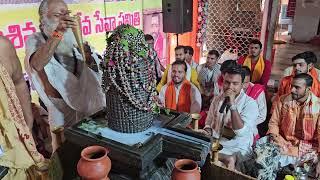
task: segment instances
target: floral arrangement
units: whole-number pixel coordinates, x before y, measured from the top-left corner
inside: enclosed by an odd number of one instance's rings
[[[117,27],[111,36],[107,40],[107,46],[104,58],[103,69],[104,73],[103,78],[103,88],[106,93],[112,88],[120,94],[137,109],[145,111],[151,111],[154,104],[153,100],[156,95],[155,89],[156,85],[155,68],[154,63],[155,57],[151,54],[154,54],[153,49],[149,47],[144,38],[144,33],[140,30],[126,24]]]
[[[208,16],[208,0],[199,0],[198,3],[198,24],[197,22],[198,27],[196,43],[197,46],[199,47],[205,42],[206,36],[207,18]]]

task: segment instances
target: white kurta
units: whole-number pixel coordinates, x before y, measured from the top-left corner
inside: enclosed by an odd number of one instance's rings
[[[191,86],[191,92],[190,96],[191,98],[191,102],[190,113],[200,113],[201,109],[202,99],[201,100],[201,95],[197,87],[191,83],[190,82]],[[165,95],[168,85],[164,85],[166,86],[163,86],[159,94],[159,97],[161,104],[165,105]],[[176,102],[178,102],[178,99],[179,95],[182,85],[181,83],[178,87],[175,87],[176,95]]]
[[[85,116],[91,115],[103,109],[106,105],[105,98],[101,85],[101,74],[95,72],[86,66],[83,62],[82,57],[78,51],[74,48],[78,62],[78,64],[82,64],[81,68],[81,73],[79,77],[76,76],[65,68],[63,64],[58,62],[53,56],[48,64],[43,68],[48,78],[49,83],[59,92],[63,99],[48,97],[44,90],[43,83],[40,78],[37,71],[32,68],[29,63],[31,55],[35,53],[40,46],[46,42],[41,33],[35,33],[28,37],[26,44],[25,68],[31,81],[39,95],[41,99],[48,108],[50,125],[54,127],[65,126],[71,125]],[[98,58],[94,53],[93,56],[99,66]],[[71,59],[69,57],[59,56],[60,60],[64,60],[63,58]]]
[[[235,102],[237,109],[240,115],[241,119],[244,123],[244,127],[242,129],[234,130],[236,135],[233,139],[229,140],[225,138],[221,138],[220,142],[223,147],[223,149],[219,152],[223,154],[230,155],[239,152],[243,155],[245,155],[250,152],[253,143],[254,131],[256,128],[256,120],[258,117],[259,112],[258,111],[258,106],[254,100],[250,97],[245,94],[243,90],[241,90],[240,95],[236,98]],[[231,114],[230,109],[225,116],[224,113],[219,113],[219,110],[224,100],[223,93],[221,95],[214,97],[209,110],[205,125],[205,128],[212,128],[213,133],[213,137],[218,138],[219,136],[219,129],[214,129],[214,127],[220,127],[220,123],[222,122],[222,118],[224,117],[224,125],[231,123]],[[218,124],[218,126],[215,125]]]
[[[256,125],[258,125],[262,123],[266,120],[267,110],[267,105],[265,96],[265,92],[264,91],[259,94],[259,95],[255,100],[258,105],[259,114],[257,119],[256,121]],[[254,132],[255,135],[259,134],[258,133],[258,129],[255,129]],[[254,84],[250,82],[249,81],[250,85],[250,86],[254,86]]]

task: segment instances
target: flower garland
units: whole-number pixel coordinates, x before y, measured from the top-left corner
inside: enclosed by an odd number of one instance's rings
[[[117,27],[112,35],[107,40],[107,45],[104,64],[102,67],[104,72],[103,77],[103,88],[106,93],[113,87],[119,93],[125,97],[125,100],[129,101],[133,106],[140,110],[151,111],[154,104],[153,100],[156,95],[155,87],[156,85],[155,68],[154,64],[155,60],[153,56],[151,56],[153,49],[149,47],[144,38],[143,32],[129,25],[122,25]]]
[[[205,42],[206,38],[207,19],[208,17],[208,0],[199,0],[198,3],[198,27],[197,34],[196,45],[199,47]]]

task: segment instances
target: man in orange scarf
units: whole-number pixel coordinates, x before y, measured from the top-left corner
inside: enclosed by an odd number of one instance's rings
[[[187,67],[186,63],[182,60],[177,59],[172,65],[172,72],[171,70],[172,81],[163,86],[159,94],[159,98],[160,102],[164,107],[181,112],[195,113],[199,113],[201,109],[201,95],[197,87],[191,83],[186,79],[186,75]]]
[[[35,165],[41,169],[46,164],[44,158],[37,150],[30,130],[32,127],[33,121],[30,98],[28,91],[22,72],[21,66],[15,50],[10,41],[0,36],[0,115],[0,165],[9,168],[8,172],[3,179],[6,180],[25,180],[30,179],[30,167]]]
[[[240,57],[238,61],[238,63],[244,66],[246,66],[250,68],[251,72],[252,83],[264,85],[266,88],[270,77],[271,71],[271,65],[270,61],[266,60],[264,60],[261,54],[262,49],[262,45],[260,41],[256,39],[255,39],[250,42],[249,49],[249,53],[250,54],[245,57]]]
[[[294,75],[300,74],[303,73],[308,73],[313,79],[313,83],[311,87],[311,92],[318,97],[320,97],[320,85],[318,79],[318,73],[314,67],[314,58],[308,52],[305,52],[298,54],[292,58],[292,60],[294,68],[294,74],[289,76],[284,77],[281,81],[279,87],[276,97],[276,100],[280,98],[283,95],[290,93],[291,89],[291,85],[293,80]]]
[[[294,164],[305,158],[306,153],[315,152],[319,158],[320,147],[319,149],[320,139],[320,130],[319,132],[320,124],[320,100],[311,90],[312,82],[314,78],[310,75],[305,73],[301,73],[293,77],[293,81],[291,83],[291,93],[280,97],[275,103],[276,104],[271,118],[269,124],[269,133],[273,139],[273,142],[279,146],[282,154],[280,159],[281,167],[285,166],[288,164]],[[316,170],[318,176],[320,172],[320,164],[319,161]]]

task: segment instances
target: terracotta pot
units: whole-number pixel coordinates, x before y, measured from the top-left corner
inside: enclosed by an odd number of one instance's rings
[[[174,169],[172,173],[171,179],[174,180],[199,180],[201,179],[200,170],[196,162],[192,160],[188,159],[179,159],[181,160],[177,160],[174,165]]]
[[[108,180],[108,173],[110,172],[111,166],[111,161],[107,155],[109,152],[109,150],[103,147],[99,146],[90,146],[82,150],[81,154],[81,158],[78,163],[77,166],[77,170],[79,175],[85,180]]]

